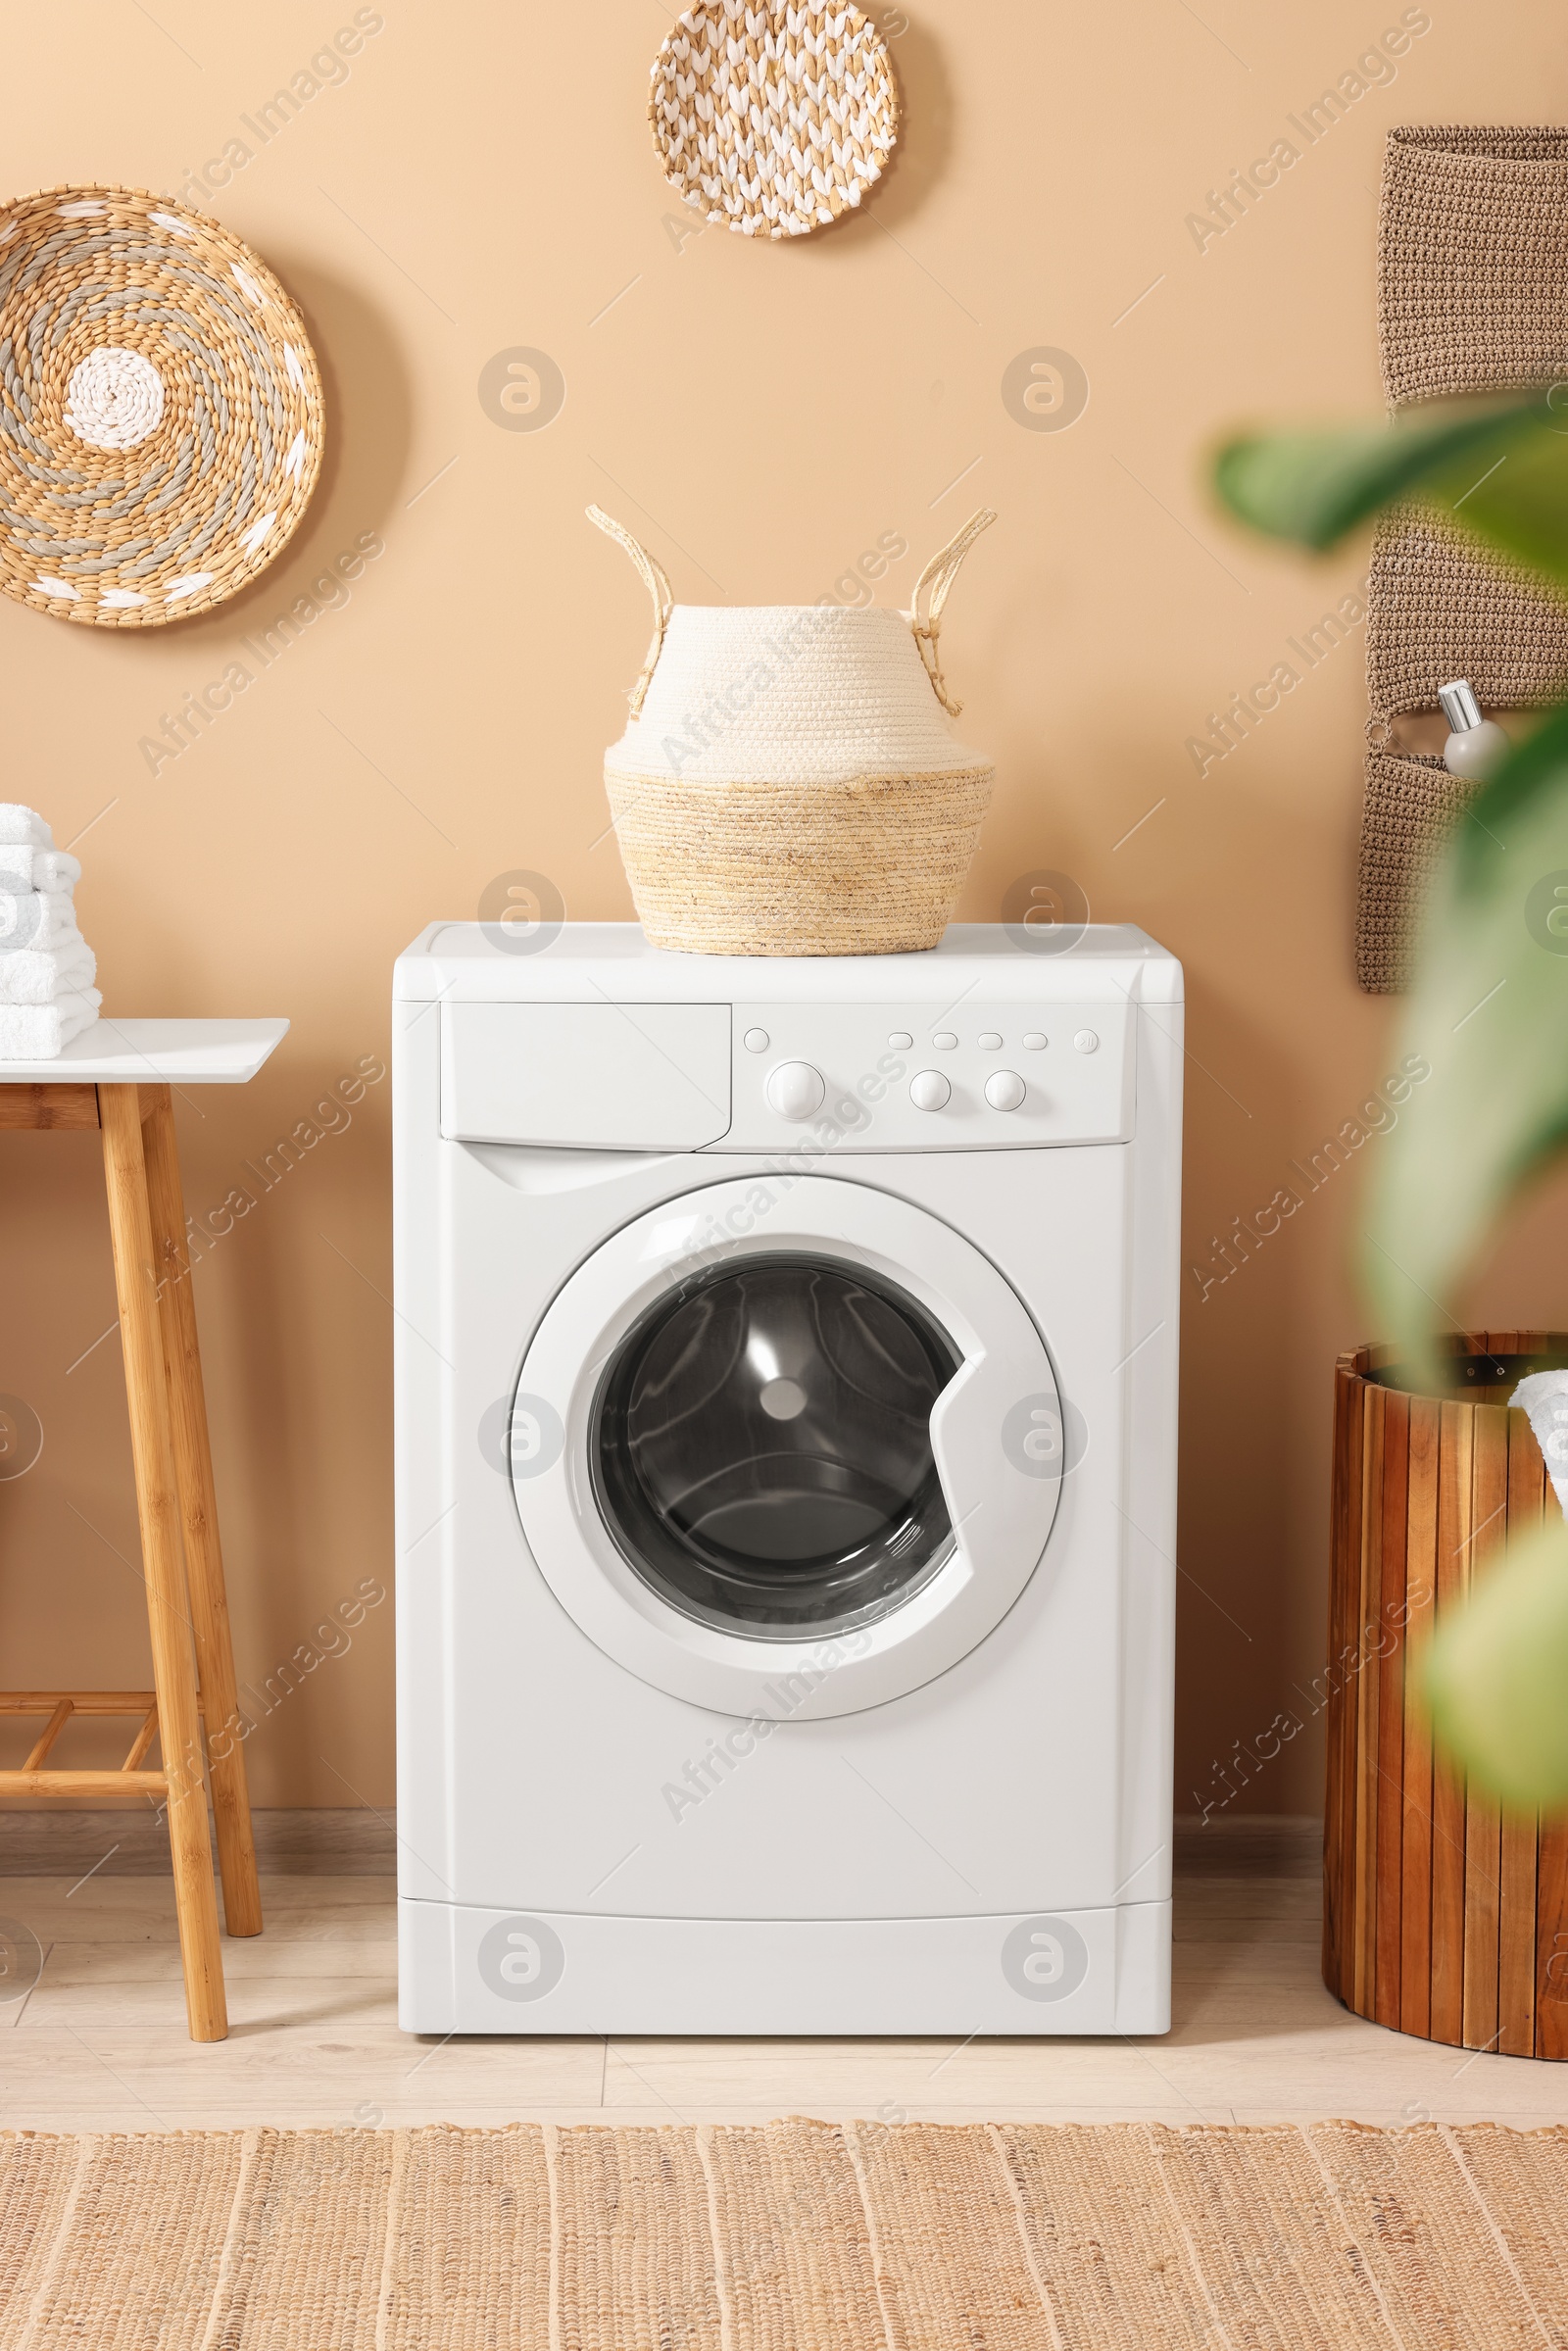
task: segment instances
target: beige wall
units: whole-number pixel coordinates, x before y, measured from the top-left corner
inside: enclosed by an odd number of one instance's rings
[[[1528,121],[1561,109],[1560,30],[1553,12],[1430,0],[1430,30],[1231,228],[1200,245],[1186,221],[1234,167],[1261,157],[1401,12],[1380,0],[1324,0],[1308,11],[1144,0],[1128,11],[914,0],[895,51],[908,105],[905,149],[869,219],[782,249],[689,229],[655,169],[643,116],[661,8],[384,5],[345,82],[320,89],[265,147],[243,124],[353,14],[333,0],[275,0],[264,11],[160,0],[150,9],[11,11],[2,116],[14,189],[101,178],[172,191],[234,138],[257,151],[203,204],[261,250],[307,310],[329,389],[331,453],[308,522],[273,571],[234,606],[156,634],[92,632],[0,604],[8,725],[3,795],[34,801],[84,860],[79,911],[115,1013],[288,1013],[291,1036],[255,1085],[178,1103],[190,1205],[203,1214],[343,1076],[386,1051],[391,959],[427,919],[469,916],[496,874],[542,869],[578,918],[630,914],[598,772],[647,638],[643,591],[581,512],[598,499],[650,538],[686,601],[810,601],[889,531],[910,546],[876,592],[903,601],[924,557],[983,499],[1003,515],[956,591],[945,648],[967,737],[999,759],[999,792],[960,912],[993,920],[1013,878],[1042,866],[1076,876],[1099,917],[1141,921],[1186,961],[1190,1003],[1187,1259],[1258,1205],[1394,1065],[1389,1006],[1355,993],[1348,957],[1363,698],[1358,629],[1201,777],[1186,743],[1355,582],[1354,554],[1315,570],[1233,535],[1204,503],[1201,452],[1234,419],[1375,406],[1373,238],[1383,130],[1400,120]],[[209,1251],[198,1284],[241,1673],[262,1680],[365,1580],[391,1577],[388,1086],[382,1081]],[[1259,1735],[1322,1660],[1330,1365],[1363,1326],[1346,1275],[1358,1176],[1327,1184],[1234,1280],[1186,1295],[1179,1803],[1222,1791],[1211,1762]],[[2,1388],[28,1399],[47,1429],[39,1465],[0,1491],[0,1641],[7,1683],[140,1677],[147,1669],[117,1344],[111,1275],[92,1138],[0,1137]],[[261,1726],[249,1750],[262,1802],[384,1804],[392,1793],[391,1603]],[[565,408],[545,431],[502,430],[479,405],[480,370],[514,345],[547,351],[565,375]],[[1025,430],[999,390],[1008,363],[1038,345],[1073,353],[1093,392],[1070,431]],[[385,549],[269,669],[242,645],[369,532]],[[1480,1311],[1567,1316],[1561,1259],[1538,1214],[1536,1278],[1522,1245],[1478,1290]],[[236,658],[260,674],[203,738],[152,771],[140,740]],[[1242,1799],[1277,1811],[1316,1803],[1320,1745],[1298,1738]]]

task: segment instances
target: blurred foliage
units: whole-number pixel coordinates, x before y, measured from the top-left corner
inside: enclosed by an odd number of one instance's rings
[[[1509,755],[1458,822],[1424,908],[1415,978],[1403,1014],[1404,1050],[1427,1059],[1432,1071],[1382,1147],[1371,1194],[1362,1275],[1378,1327],[1434,1385],[1444,1385],[1432,1339],[1500,1215],[1526,1182],[1568,1146],[1568,709],[1557,709]],[[1258,531],[1321,552],[1391,504],[1418,502],[1449,527],[1534,568],[1548,589],[1568,597],[1568,415],[1548,393],[1431,404],[1392,425],[1235,439],[1216,458],[1215,484],[1230,512]],[[1547,1526],[1517,1543],[1461,1608],[1449,1610],[1431,1652],[1428,1681],[1436,1730],[1468,1770],[1516,1806],[1568,1804],[1568,1532],[1552,1502]]]

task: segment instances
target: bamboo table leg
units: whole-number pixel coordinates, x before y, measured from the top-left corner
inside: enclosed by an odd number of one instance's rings
[[[155,1263],[160,1270],[160,1312],[174,1471],[180,1505],[191,1619],[208,1739],[208,1758],[227,1932],[233,1936],[252,1935],[262,1932],[260,1895],[234,1669],[176,1145],[168,1085],[142,1087],[142,1130]]]
[[[187,1627],[185,1588],[160,1326],[157,1263],[154,1256],[137,1086],[107,1083],[99,1088],[106,1178],[162,1745],[167,1776],[169,1827],[190,2034],[198,2042],[225,2038],[227,2023],[208,1820],[196,1679]]]

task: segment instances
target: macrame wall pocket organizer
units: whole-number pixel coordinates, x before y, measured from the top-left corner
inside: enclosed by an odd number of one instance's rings
[[[156,626],[221,604],[272,562],[298,525],[316,483],[322,453],[322,394],[317,364],[298,309],[261,259],[217,222],[143,191],[78,186],[30,195],[0,208],[0,589],[38,610],[78,622],[126,628]]]
[[[750,0],[702,0],[676,19],[653,66],[648,119],[668,181],[705,217],[749,236],[786,237],[807,234],[854,209],[880,175],[899,134],[899,99],[889,53],[874,25],[854,6],[750,4]]]
[[[1395,719],[1438,710],[1441,684],[1467,677],[1484,708],[1528,710],[1552,704],[1568,678],[1568,612],[1533,576],[1413,503],[1390,511],[1378,528],[1370,571],[1367,651],[1370,712],[1356,936],[1357,977],[1368,992],[1396,992],[1406,984],[1420,898],[1453,821],[1476,788],[1450,775],[1440,759],[1405,754],[1392,742]],[[1379,243],[1379,318],[1384,384],[1394,414],[1440,397],[1550,386],[1568,374],[1568,129],[1424,127],[1392,130],[1386,159]]]

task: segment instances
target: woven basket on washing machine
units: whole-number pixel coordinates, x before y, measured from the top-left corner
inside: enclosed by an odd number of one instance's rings
[[[995,767],[951,738],[937,708],[958,714],[942,676],[938,647],[943,608],[963,555],[996,515],[982,510],[922,572],[909,614],[874,607],[677,607],[662,567],[617,523],[594,507],[589,517],[626,548],[654,598],[656,627],[624,735],[606,755],[610,808],[640,921],[651,945],[688,953],[758,955],[862,955],[923,951],[939,944],[976,848]]]

